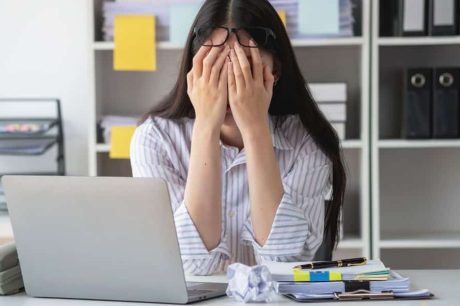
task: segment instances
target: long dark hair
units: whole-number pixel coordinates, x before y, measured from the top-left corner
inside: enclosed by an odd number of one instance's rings
[[[328,245],[336,246],[339,239],[339,218],[343,203],[346,184],[346,178],[339,139],[334,129],[318,108],[306,86],[306,82],[299,68],[291,43],[284,26],[277,12],[267,0],[207,0],[203,4],[194,21],[187,39],[177,80],[172,90],[159,105],[143,116],[142,122],[150,116],[156,116],[169,119],[179,119],[184,117],[195,118],[194,108],[187,94],[187,87],[186,74],[191,70],[193,57],[200,47],[194,36],[193,28],[205,25],[220,26],[230,22],[236,27],[259,26],[271,28],[276,35],[276,41],[267,44],[264,49],[273,55],[275,67],[279,74],[279,78],[273,92],[273,96],[269,109],[269,114],[276,117],[275,128],[285,119],[286,115],[298,114],[303,125],[316,143],[333,164],[333,174],[332,183],[333,187],[332,198],[326,208],[326,216],[324,232],[324,237],[329,237]]]

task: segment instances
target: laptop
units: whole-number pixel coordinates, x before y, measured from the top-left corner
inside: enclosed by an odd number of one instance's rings
[[[158,178],[86,177],[54,176],[6,176],[2,179],[22,271],[26,294],[37,297],[171,303],[184,304],[225,295],[226,283],[186,283],[168,190],[166,182]]]

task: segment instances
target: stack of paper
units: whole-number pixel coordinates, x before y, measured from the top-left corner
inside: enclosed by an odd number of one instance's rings
[[[108,116],[103,116],[101,120],[100,121],[100,125],[103,130],[103,137],[104,143],[110,143],[111,137],[111,131],[113,127],[136,127],[139,120],[139,117],[120,116],[106,115]]]
[[[386,267],[380,260],[369,260],[367,264],[340,268],[335,267],[322,269],[308,270],[300,270],[305,273],[312,273],[335,272],[340,274],[340,280],[388,280],[390,277],[390,269]],[[282,262],[264,261],[263,264],[267,266],[272,274],[273,279],[276,281],[295,281],[293,267],[297,265],[303,264],[303,262]]]
[[[18,258],[16,248],[14,243],[10,243],[5,245],[0,246],[0,295],[5,295],[15,293],[19,291],[24,286]]]
[[[427,298],[432,296],[431,292],[425,289],[421,290],[411,291],[409,278],[404,277],[388,268],[379,260],[370,260],[364,265],[359,265],[347,267],[334,267],[325,269],[303,270],[292,268],[303,263],[295,262],[280,262],[264,261],[262,264],[268,267],[274,280],[274,286],[277,293],[285,295],[295,300],[307,302],[317,300],[329,300],[336,299],[336,294],[352,295],[357,292],[380,295],[386,293],[392,297],[407,298]],[[299,280],[296,275],[299,271],[313,275],[321,274],[326,275],[328,279],[314,280],[316,277],[310,277],[309,280]]]
[[[203,0],[117,0],[115,1],[105,1],[102,10],[103,18],[103,24],[102,31],[104,41],[113,41],[114,37],[114,22],[115,16],[122,15],[133,15],[156,16],[156,37],[158,41],[170,41],[170,33],[171,9],[172,6],[177,9],[178,5],[202,4]],[[189,11],[193,18],[196,15],[196,11],[191,12]],[[178,38],[173,39],[182,39],[182,37]],[[177,13],[177,10],[172,11]],[[188,21],[191,18],[187,18]]]
[[[331,123],[335,129],[340,139],[345,139],[346,130],[347,108],[347,87],[346,83],[311,83],[307,85],[313,97],[318,106],[325,116]]]
[[[271,4],[278,10],[284,11],[286,15],[287,31],[291,39],[308,38],[346,37],[354,36],[354,26],[355,20],[353,16],[354,5],[351,0],[270,0]]]

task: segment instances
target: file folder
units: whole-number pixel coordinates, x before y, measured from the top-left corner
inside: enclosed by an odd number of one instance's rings
[[[431,138],[431,119],[432,73],[432,69],[428,68],[411,68],[406,70],[405,80],[404,99],[403,116],[402,133],[404,138]]]
[[[433,138],[457,138],[459,135],[459,72],[459,68],[436,68],[434,73],[433,92]]]
[[[403,36],[423,36],[427,34],[427,5],[426,0],[400,0],[399,10],[400,26],[401,27],[400,31]]]
[[[457,11],[457,0],[429,0],[429,34],[434,36],[449,35],[455,35],[457,30],[458,17],[456,13]]]

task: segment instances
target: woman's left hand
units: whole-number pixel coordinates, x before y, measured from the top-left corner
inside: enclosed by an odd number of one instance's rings
[[[247,134],[268,126],[268,111],[273,92],[274,77],[269,66],[263,64],[259,49],[257,48],[250,48],[251,54],[252,67],[242,47],[236,42],[235,47],[230,53],[231,62],[229,63],[228,76],[228,90],[230,107],[235,121],[243,137]],[[255,45],[251,39],[250,44]]]

